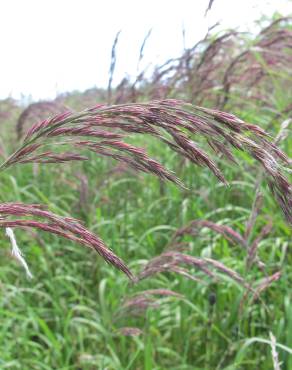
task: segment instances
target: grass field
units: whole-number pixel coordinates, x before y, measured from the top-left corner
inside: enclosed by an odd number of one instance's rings
[[[174,272],[158,273],[133,285],[124,274],[105,263],[95,252],[62,238],[39,231],[16,228],[15,235],[33,275],[33,280],[27,279],[21,266],[11,258],[9,241],[5,236],[5,230],[1,231],[0,306],[0,369],[40,370],[44,369],[73,370],[114,369],[177,370],[222,369],[235,370],[274,369],[270,332],[276,337],[276,348],[282,370],[292,370],[292,274],[291,231],[264,178],[260,186],[263,203],[247,241],[249,246],[260,236],[257,248],[258,258],[266,264],[262,269],[254,263],[249,270],[246,266],[247,251],[222,234],[201,225],[194,235],[184,235],[177,239],[177,248],[183,248],[190,256],[216,259],[243,277],[245,282],[256,289],[266,283],[266,287],[257,298],[241,284],[222,272],[216,272],[216,279],[195,268],[188,270],[195,281]],[[137,146],[148,148],[150,154],[176,173],[188,189],[183,189],[148,174],[139,173],[119,164],[113,160],[90,153],[87,162],[63,164],[25,164],[11,167],[0,173],[0,202],[42,203],[59,216],[71,216],[81,220],[89,230],[97,234],[117,255],[123,259],[135,274],[139,273],[149,260],[161,254],[173,241],[173,234],[193,220],[205,220],[229,227],[243,235],[255,201],[257,181],[262,176],[258,164],[244,153],[236,153],[237,165],[230,164],[218,156],[217,161],[230,186],[224,186],[208,169],[195,166],[184,160],[180,156],[150,137],[138,135],[134,141]],[[261,100],[237,95],[231,96],[224,110],[235,114],[245,121],[259,125],[275,137],[291,113],[287,108],[291,102],[291,76],[287,73],[266,70],[269,77],[260,90],[269,96],[270,105]],[[1,120],[1,149],[3,160],[18,147],[15,128],[17,116],[12,114]],[[283,151],[291,155],[291,138],[287,137],[278,144]],[[269,233],[261,235],[261,230],[268,222],[272,225]],[[140,303],[131,305],[129,300],[139,293]],[[135,328],[136,335],[128,335],[126,328]],[[266,278],[278,272],[282,275],[270,280]],[[71,107],[80,106],[70,97]],[[208,97],[204,105],[213,107]],[[164,294],[167,289],[177,294]],[[149,100],[146,94],[141,100]],[[175,95],[175,87],[170,94]]]

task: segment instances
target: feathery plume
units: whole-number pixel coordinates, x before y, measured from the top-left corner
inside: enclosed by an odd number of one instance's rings
[[[15,227],[33,228],[60,236],[95,250],[105,261],[122,271],[134,282],[135,279],[131,272],[124,262],[110,250],[98,236],[92,233],[83,226],[76,220],[72,218],[58,216],[48,211],[39,205],[33,204],[29,205],[20,203],[2,203],[0,206],[0,227],[8,228],[8,235],[10,238],[15,254],[25,267],[24,261],[21,256],[11,229]]]
[[[288,221],[292,223],[292,211],[291,186],[284,174],[283,166],[290,163],[287,157],[271,140],[268,134],[258,126],[247,123],[232,114],[188,104],[178,100],[169,99],[145,103],[125,104],[110,106],[100,106],[73,114],[67,112],[44,121],[33,126],[28,132],[21,147],[14,153],[0,166],[2,170],[18,163],[38,162],[47,163],[60,163],[75,160],[86,160],[85,156],[72,152],[58,153],[61,148],[68,146],[83,151],[88,150],[94,152],[98,155],[109,157],[126,164],[135,170],[149,173],[182,186],[181,182],[175,175],[156,160],[151,158],[144,149],[125,142],[126,136],[138,134],[150,135],[196,165],[209,168],[220,181],[226,183],[223,173],[213,159],[212,154],[204,150],[201,143],[195,142],[194,138],[203,139],[217,156],[220,152],[227,160],[236,161],[232,153],[233,148],[247,153],[257,161],[263,170],[276,200],[282,209]],[[51,150],[40,152],[43,147],[48,145],[59,151],[55,153]]]

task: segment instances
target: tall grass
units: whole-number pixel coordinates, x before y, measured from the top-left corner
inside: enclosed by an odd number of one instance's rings
[[[291,275],[289,245],[291,235],[288,224],[291,219],[291,188],[289,182],[289,148],[286,136],[288,121],[284,123],[277,138],[273,138],[289,115],[288,106],[289,92],[279,98],[279,86],[287,86],[286,71],[281,77],[263,62],[260,67],[267,73],[263,84],[241,87],[270,94],[270,101],[258,100],[260,111],[255,109],[254,100],[239,101],[234,92],[238,81],[219,94],[211,85],[206,96],[203,91],[195,94],[195,100],[210,104],[226,96],[225,109],[238,115],[192,105],[173,99],[145,102],[152,93],[145,84],[135,85],[135,101],[110,106],[102,104],[80,112],[63,112],[31,126],[22,142],[2,140],[0,226],[14,228],[18,243],[34,276],[33,280],[25,280],[23,272],[10,258],[9,243],[3,232],[0,273],[1,291],[0,368],[27,369],[253,369],[279,368],[286,370],[291,368],[292,326],[290,285]],[[195,78],[199,78],[197,58],[203,62],[199,69],[210,70],[210,63],[216,63],[215,70],[222,79],[222,71],[217,64],[221,54],[211,57],[220,43],[216,38],[207,49],[198,48],[188,54],[189,79],[175,84],[163,80],[171,95],[191,99]],[[275,41],[284,64],[289,54],[277,35],[290,35],[286,21],[280,20],[261,33],[256,43]],[[250,48],[246,64],[234,63],[235,76],[251,63],[248,75],[256,64]],[[236,60],[239,51],[236,45],[221,57]],[[1,128],[4,138],[13,137],[7,119]],[[125,276],[95,257],[95,252],[99,253],[106,261],[125,272]],[[121,92],[111,89],[111,101]],[[127,275],[135,284],[128,282]]]

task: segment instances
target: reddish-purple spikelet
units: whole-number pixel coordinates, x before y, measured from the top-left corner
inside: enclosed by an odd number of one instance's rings
[[[85,126],[81,127],[67,127],[59,127],[51,131],[47,136],[50,137],[67,135],[78,136],[88,136],[107,139],[120,139],[125,137],[125,135],[111,132],[107,131],[94,129],[91,125]]]
[[[156,309],[160,307],[161,301],[153,297],[154,296],[169,297],[173,297],[182,299],[184,296],[178,293],[168,289],[151,289],[140,292],[136,293],[132,296],[126,298],[121,307],[119,315],[140,315],[144,313],[148,308],[152,308]]]
[[[104,104],[96,104],[96,105],[92,107],[87,109],[88,112],[93,112],[100,109],[101,108],[106,107],[106,105]]]
[[[35,133],[39,132],[43,129],[46,128],[51,125],[54,125],[63,121],[72,115],[72,112],[68,111],[63,113],[62,113],[55,116],[53,118],[44,120],[32,126],[27,132],[24,139],[24,142],[28,141]]]
[[[15,227],[19,226],[26,227],[32,227],[55,234],[87,246],[93,249],[104,258],[104,260],[124,272],[131,280],[135,281],[135,279],[131,272],[122,260],[113,253],[104,243],[99,237],[89,231],[76,220],[72,220],[71,218],[62,218],[48,211],[37,205],[30,205],[19,203],[2,203],[0,206],[0,214],[2,218],[0,221],[0,227]],[[23,216],[31,217],[31,216],[45,219],[47,223],[37,220],[20,219],[12,220],[7,219],[8,216],[24,217]]]
[[[206,267],[206,263],[201,259],[174,251],[168,251],[170,252],[165,252],[149,261],[139,275],[139,279],[143,279],[158,273],[169,271],[172,272],[177,272],[179,273],[185,271],[183,270],[179,271],[178,268],[180,264],[184,264],[194,266],[205,273],[207,275],[215,279],[216,281],[216,276]]]
[[[53,144],[65,144],[93,151],[98,154],[107,156],[124,163],[136,170],[151,173],[163,179],[169,180],[177,184],[182,185],[175,175],[165,168],[157,161],[149,157],[144,148],[139,148],[119,139],[125,139],[121,132],[150,135],[183,157],[200,166],[209,168],[220,181],[226,183],[224,176],[209,154],[203,150],[199,144],[192,139],[192,135],[200,135],[217,154],[221,153],[234,163],[232,149],[236,148],[247,153],[260,163],[268,177],[268,181],[275,197],[289,222],[292,220],[290,203],[291,195],[291,187],[284,175],[280,161],[289,162],[286,156],[276,145],[271,142],[263,130],[257,126],[243,121],[232,114],[190,105],[177,100],[164,100],[147,103],[126,104],[100,107],[74,114],[67,112],[45,121],[40,122],[31,128],[22,147],[10,157],[1,167],[6,168],[13,164],[20,162],[24,163],[35,160],[45,163],[73,160],[84,160],[83,156],[56,153],[56,157],[51,151],[50,158],[42,158],[43,154],[29,155],[44,145]],[[79,140],[85,136],[89,139],[85,141]],[[106,126],[109,130],[99,130]]]
[[[249,268],[250,268],[256,257],[258,246],[262,239],[268,235],[271,232],[272,228],[272,222],[269,222],[269,223],[265,225],[259,233],[255,240],[252,243],[248,250],[248,254],[246,264],[248,269]]]
[[[247,248],[247,244],[244,238],[237,232],[230,227],[225,225],[220,225],[210,221],[206,220],[195,220],[190,222],[187,226],[177,230],[173,238],[177,238],[187,234],[196,235],[201,229],[205,227],[210,229],[224,236],[228,240],[234,243],[238,244],[242,247],[246,249]]]
[[[19,162],[20,159],[30,154],[38,149],[41,145],[42,144],[31,144],[26,146],[25,146],[15,153],[13,160],[10,161],[10,163],[15,163]]]
[[[32,126],[27,132],[24,138],[24,141],[26,141],[36,132],[47,126],[50,121],[51,120],[47,119],[42,121]]]
[[[53,117],[50,121],[51,125],[52,124],[58,123],[66,119],[72,115],[72,112],[71,111],[67,111],[67,112],[62,113]]]
[[[237,282],[244,287],[249,290],[252,290],[251,286],[245,281],[243,277],[241,277],[238,273],[231,269],[227,267],[222,263],[219,261],[212,259],[208,258],[204,258],[205,261],[219,271],[229,276],[229,277]]]
[[[126,143],[118,141],[103,141],[96,143],[89,141],[80,141],[73,144],[80,147],[85,147],[96,153],[107,156],[111,157],[117,160],[127,164],[136,170],[155,174],[157,176],[163,179],[167,179],[177,184],[183,188],[183,185],[178,178],[165,168],[158,162],[148,156],[143,148],[138,148]],[[116,154],[115,151],[109,150],[103,147],[108,147],[131,154],[134,157],[129,156],[125,156]]]
[[[278,281],[281,277],[281,272],[279,271],[272,275],[264,278],[264,279],[261,280],[256,288],[253,296],[253,300],[258,299],[259,299],[261,293],[270,286],[273,282]]]
[[[138,328],[134,327],[122,327],[124,328],[119,328],[118,331],[119,334],[125,336],[138,336],[142,334],[143,334],[142,330]]]
[[[183,298],[184,297],[183,295],[168,289],[150,289],[148,290],[144,290],[142,293],[143,295],[154,295],[167,296],[171,296],[179,298]],[[137,294],[141,294],[141,293],[137,293]]]
[[[200,270],[206,275],[217,281],[220,276],[211,269],[209,268],[214,268],[216,272],[220,272],[228,276],[248,290],[254,292],[251,286],[246,282],[244,278],[240,276],[237,272],[229,268],[219,261],[213,259],[207,258],[196,257],[174,251],[166,251],[160,255],[150,260],[143,269],[138,276],[138,279],[144,279],[152,276],[158,273],[167,272],[175,272],[181,274],[181,275],[196,281],[202,281],[195,277],[186,270],[180,267],[181,264],[189,266],[194,267]]]
[[[45,153],[40,153],[39,155],[28,157],[17,162],[20,163],[62,163],[72,161],[81,161],[88,160],[88,158],[84,156],[82,156],[76,153],[69,153],[55,154],[51,152],[43,152]]]
[[[247,123],[245,125],[247,130],[249,130],[257,134],[258,135],[265,137],[271,137],[267,132],[260,127],[256,125]],[[268,144],[272,145],[274,144],[270,143]]]
[[[223,112],[218,110],[214,110],[201,107],[199,109],[206,113],[210,115],[219,122],[226,124],[233,130],[236,132],[240,132],[243,124],[245,126],[245,122],[234,115],[229,113]]]

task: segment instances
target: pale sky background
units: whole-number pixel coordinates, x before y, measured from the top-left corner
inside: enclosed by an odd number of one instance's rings
[[[264,15],[272,15],[276,10],[284,15],[292,14],[292,5],[290,0],[215,0],[212,10],[204,17],[205,10],[209,0],[109,0],[105,1],[93,0],[0,0],[0,26],[1,44],[0,67],[0,98],[11,96],[17,99],[30,95],[34,100],[51,98],[55,98],[58,93],[74,90],[83,90],[96,86],[103,87],[107,86],[111,49],[114,38],[118,30],[122,30],[117,50],[117,61],[114,84],[119,82],[126,74],[135,75],[141,43],[149,29],[153,29],[144,51],[144,66],[149,64],[156,65],[181,54],[183,48],[182,27],[186,29],[186,46],[190,47],[206,33],[208,27],[220,21],[223,28],[239,27],[243,30],[252,28],[253,21]]]

